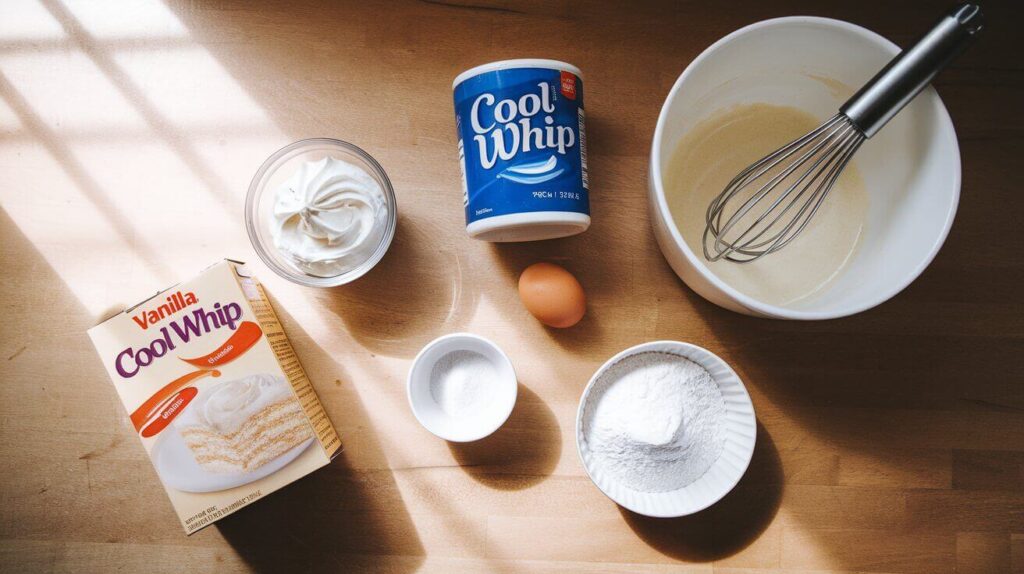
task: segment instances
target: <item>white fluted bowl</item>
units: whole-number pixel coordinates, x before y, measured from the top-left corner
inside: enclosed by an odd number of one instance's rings
[[[752,456],[756,439],[756,417],[748,392],[739,377],[724,360],[704,348],[687,343],[672,341],[657,341],[634,346],[615,355],[599,368],[590,380],[581,397],[576,423],[576,443],[579,456],[589,477],[604,494],[621,506],[636,513],[653,517],[678,517],[695,513],[715,503],[732,490],[746,471]],[[646,352],[670,353],[686,358],[700,365],[709,372],[725,400],[725,414],[722,420],[725,433],[725,443],[722,454],[704,475],[687,485],[672,491],[652,493],[638,491],[624,485],[602,467],[589,449],[584,432],[584,418],[588,410],[596,404],[591,394],[596,382],[611,366],[627,357]]]

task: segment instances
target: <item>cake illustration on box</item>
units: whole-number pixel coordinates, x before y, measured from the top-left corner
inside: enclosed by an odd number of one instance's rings
[[[341,443],[262,286],[242,262],[222,260],[189,279],[120,311],[88,331],[129,417],[188,535],[324,466],[341,451]]]
[[[197,397],[173,423],[203,470],[216,473],[249,472],[257,469],[314,436],[300,404],[287,381],[283,378],[268,374],[257,374],[234,380],[221,382],[201,388]]]

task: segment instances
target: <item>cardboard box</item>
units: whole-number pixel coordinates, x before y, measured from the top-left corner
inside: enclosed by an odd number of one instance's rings
[[[342,447],[261,286],[241,262],[225,260],[206,269],[195,278],[172,287],[112,317],[88,331],[188,535],[329,463]]]

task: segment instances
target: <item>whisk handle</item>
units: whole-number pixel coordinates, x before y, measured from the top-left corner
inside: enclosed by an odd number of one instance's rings
[[[869,139],[931,82],[933,78],[973,42],[983,27],[983,16],[979,6],[972,4],[962,4],[952,10],[910,48],[903,51],[889,63],[839,109]]]

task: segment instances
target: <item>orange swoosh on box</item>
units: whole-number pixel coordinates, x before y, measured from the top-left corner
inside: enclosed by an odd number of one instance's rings
[[[153,416],[166,401],[180,389],[198,378],[209,375],[215,377],[220,376],[220,372],[216,370],[202,370],[193,372],[176,379],[159,390],[143,403],[140,407],[130,414],[130,419],[134,426],[136,431],[140,431],[147,421],[149,421]]]
[[[211,368],[228,363],[242,355],[258,341],[263,333],[259,325],[250,321],[244,321],[239,326],[237,330],[216,350],[204,356],[193,358],[178,358],[199,368]]]

